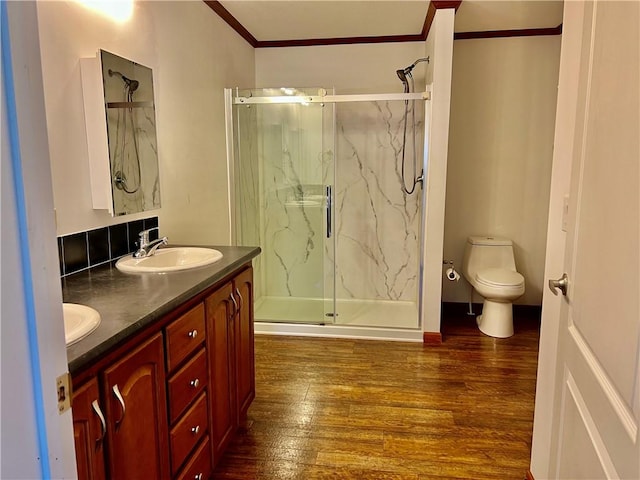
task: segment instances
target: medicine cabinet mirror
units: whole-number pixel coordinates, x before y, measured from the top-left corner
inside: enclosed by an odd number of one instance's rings
[[[113,215],[122,215],[160,208],[160,192],[153,80],[152,69],[100,49],[102,76],[106,116],[113,210]]]

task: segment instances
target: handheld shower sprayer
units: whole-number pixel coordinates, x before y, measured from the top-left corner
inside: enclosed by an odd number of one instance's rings
[[[408,82],[406,77],[407,73],[410,73],[410,70],[408,70],[408,66],[406,69],[402,69],[396,70],[396,73],[400,80],[404,83]]]
[[[128,87],[130,92],[137,90],[139,86],[139,82],[136,80],[127,78],[127,77],[120,72],[109,69],[108,72],[109,76],[113,76],[116,75],[120,77],[127,87]]]
[[[411,106],[412,120],[413,163],[413,183],[408,189],[405,178],[405,157],[407,130],[407,119],[410,108],[408,100],[405,100],[405,109],[403,121],[403,139],[401,155],[401,165],[402,187],[404,192],[409,195],[413,193],[418,183],[422,185],[424,178],[423,173],[417,175],[416,141],[415,122],[415,111],[413,101]],[[426,57],[418,59],[408,66],[402,69],[396,70],[396,74],[403,84],[404,89],[404,93],[410,93],[413,89],[413,80],[412,71],[416,65],[422,62],[429,62],[429,57]]]
[[[116,145],[120,144],[119,154],[114,155],[114,163],[121,162],[113,168],[113,180],[116,188],[123,191],[128,194],[134,194],[138,192],[141,186],[142,176],[137,135],[137,129],[133,104],[134,93],[139,87],[139,81],[127,77],[120,72],[109,69],[108,73],[110,77],[117,76],[124,82],[125,108],[118,109],[117,126],[116,130],[122,134],[122,140],[116,139]],[[129,120],[133,149],[135,164],[133,171],[130,170],[130,166],[125,160],[129,156],[125,155],[128,143],[127,129],[127,119]],[[127,172],[135,180],[130,183],[136,184],[135,188],[128,185],[127,180]],[[120,128],[121,124],[122,119],[122,128]]]
[[[401,81],[404,83],[407,82],[407,76],[412,77],[411,73],[415,66],[421,62],[425,62],[429,63],[429,56],[424,58],[420,58],[408,66],[403,69],[396,70],[396,73]]]

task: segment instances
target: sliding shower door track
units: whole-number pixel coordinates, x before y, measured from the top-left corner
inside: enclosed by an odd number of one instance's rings
[[[430,100],[430,91],[414,93],[398,93],[376,94],[315,95],[275,96],[251,97],[234,97],[233,103],[242,105],[257,104],[302,104],[321,103],[360,102],[391,101],[426,100]]]

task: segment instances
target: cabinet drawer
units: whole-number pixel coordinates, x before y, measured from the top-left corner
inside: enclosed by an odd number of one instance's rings
[[[167,357],[167,363],[168,371],[171,371],[179,365],[186,357],[203,343],[205,339],[205,315],[204,304],[201,303],[170,324],[166,329]]]
[[[207,384],[207,378],[208,376],[205,349],[201,349],[192,359],[173,375],[169,381],[169,407],[171,424],[175,421],[193,399],[203,391]]]
[[[209,438],[207,437],[200,445],[179,475],[177,476],[177,480],[207,480],[211,477],[212,471],[211,454],[210,449]]]
[[[208,429],[207,402],[207,396],[205,392],[185,414],[172,429],[170,435],[172,471],[175,474],[186,458],[188,454],[206,433]]]

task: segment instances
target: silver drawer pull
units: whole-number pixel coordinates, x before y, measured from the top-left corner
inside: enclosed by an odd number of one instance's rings
[[[199,425],[196,426],[191,428],[191,432],[195,435],[197,435],[198,434],[200,429]]]
[[[239,288],[236,287],[235,292],[238,298],[238,299],[239,307],[238,305],[239,310],[242,310],[244,301],[239,289]]]
[[[192,388],[197,388],[199,386],[200,382],[198,378],[196,378],[190,382],[190,386],[194,387]]]
[[[194,476],[194,480],[201,480],[203,479],[203,475],[202,473],[198,473],[198,474]]]
[[[120,419],[115,421],[116,426],[120,426],[119,425],[124,419],[126,411],[125,403],[118,386],[117,384],[112,387],[112,390],[114,394],[119,402],[121,406],[121,415]]]
[[[188,332],[188,337],[193,339],[197,337],[198,333],[197,329],[191,330],[193,331]]]
[[[99,418],[101,422],[101,435],[100,437],[96,439],[96,444],[97,443],[101,442],[104,438],[106,433],[106,424],[104,416],[102,412],[98,403],[97,399],[92,402],[92,407],[95,413]]]
[[[230,299],[232,300],[233,308],[233,312],[231,316],[231,320],[233,320],[239,309],[239,307],[238,303],[233,294],[232,292],[230,295]]]

